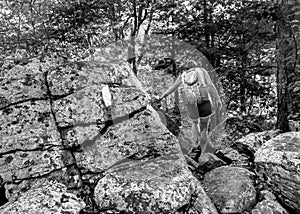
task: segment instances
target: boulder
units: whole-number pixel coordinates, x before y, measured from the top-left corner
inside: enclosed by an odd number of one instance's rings
[[[255,164],[256,170],[261,180],[267,184],[277,196],[281,202],[292,209],[296,212],[300,212],[300,143],[300,132],[289,132],[277,136],[264,143],[264,144],[255,154]]]
[[[235,141],[230,147],[236,150],[240,153],[247,155],[253,162],[254,158],[254,154],[264,143],[265,142],[276,136],[280,134],[280,131],[278,130],[273,130],[269,131],[265,131],[261,132],[251,133]]]
[[[21,194],[15,201],[11,201],[0,208],[0,214],[38,214],[42,213],[53,214],[69,213],[70,214],[78,214],[85,207],[85,203],[75,195],[71,193],[67,192],[66,186],[60,183],[56,182],[46,182],[41,184],[32,186],[31,189]]]
[[[276,200],[276,197],[270,192],[265,190],[261,192],[262,196],[262,200],[258,203],[255,206],[253,210],[252,208],[251,214],[288,214],[287,210],[282,207]]]
[[[273,200],[264,200],[260,202],[254,207],[254,208],[251,212],[251,214],[285,214],[289,214],[277,201]]]
[[[130,161],[115,167],[108,172],[104,178],[100,179],[95,189],[95,199],[101,211],[109,210],[110,212],[117,213],[173,213],[176,211],[184,211],[188,213],[193,211],[204,214],[217,214],[216,209],[202,188],[199,182],[184,166],[180,159],[174,155],[165,155],[150,161]]]
[[[204,187],[208,195],[216,206],[219,212],[223,214],[228,213],[242,213],[248,210],[254,206],[256,202],[256,191],[254,185],[254,174],[248,170],[243,168],[227,166],[222,166],[211,171],[205,175],[203,183],[204,183]]]

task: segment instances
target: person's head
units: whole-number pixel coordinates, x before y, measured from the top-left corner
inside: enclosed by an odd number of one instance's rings
[[[154,70],[165,70],[163,71],[167,74],[170,74],[174,76],[177,76],[178,74],[178,70],[179,70],[177,66],[177,62],[173,58],[165,57],[165,58],[158,60],[154,66],[153,67]]]
[[[196,68],[194,67],[199,67],[198,63],[197,62],[193,60],[190,60],[186,63],[186,67],[189,69]]]

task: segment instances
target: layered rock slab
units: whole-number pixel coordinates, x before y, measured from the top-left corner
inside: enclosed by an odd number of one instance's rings
[[[258,174],[261,179],[267,184],[283,203],[295,210],[296,212],[300,212],[300,132],[288,132],[271,139],[264,144],[255,154],[255,166]]]
[[[254,174],[248,170],[243,168],[227,166],[222,166],[211,171],[206,174],[204,178],[204,185],[205,189],[212,200],[216,206],[219,212],[223,214],[228,213],[243,213],[244,211],[248,211],[255,205],[256,201],[256,191],[254,187]]]

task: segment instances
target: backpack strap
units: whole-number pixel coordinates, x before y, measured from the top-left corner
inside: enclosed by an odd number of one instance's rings
[[[184,72],[182,73],[182,77],[183,91],[183,95],[182,99],[183,97],[183,102],[186,103],[188,103],[187,99],[188,101],[188,99],[186,94],[185,94],[187,90],[187,85],[185,81],[185,78],[186,72]],[[195,102],[195,106],[197,106],[197,102]]]
[[[202,74],[203,78],[207,94],[208,94],[208,97],[211,103],[212,103],[212,98],[210,93],[209,86],[208,81],[204,72],[208,72],[203,68],[201,67],[199,68],[203,74],[203,76]],[[197,72],[198,78],[199,78],[200,74],[199,76],[199,72]]]
[[[204,73],[203,68],[197,68],[196,73],[198,79],[198,83],[199,83],[201,88],[207,88],[208,86],[206,78]],[[201,74],[199,73],[202,72]]]
[[[185,71],[183,72],[181,78],[182,76],[182,82],[184,89],[186,89],[185,76],[186,72]]]

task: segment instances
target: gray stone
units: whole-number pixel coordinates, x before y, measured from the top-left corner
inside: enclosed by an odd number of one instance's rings
[[[103,178],[99,182],[95,190],[95,199],[101,210],[106,210],[108,209],[114,213],[124,212],[127,213],[172,213],[186,205],[190,207],[186,210],[187,212],[198,211],[195,213],[210,214],[217,214],[215,207],[202,188],[198,180],[193,176],[176,155],[169,155],[150,161],[132,161],[121,165],[112,170]],[[196,199],[192,200],[193,196]]]
[[[5,153],[8,154],[14,151],[33,151],[39,148],[48,148],[46,147],[58,148],[61,144],[58,131],[56,128],[54,119],[51,113],[50,103],[47,101],[37,101],[29,102],[30,101],[7,107],[0,112],[0,133],[1,139],[0,152],[1,154]]]
[[[38,100],[47,98],[47,91],[43,73],[40,68],[42,63],[37,59],[33,59],[31,63],[27,64],[26,66],[16,65],[12,64],[9,66],[5,64],[1,67],[0,78],[1,85],[0,92],[0,109],[11,104],[33,99],[38,99]]]
[[[262,200],[258,203],[255,206],[253,210],[252,208],[251,214],[288,214],[288,213],[276,200],[276,198],[271,192],[267,191],[263,191],[260,193],[264,196],[262,196],[263,200]]]
[[[275,137],[280,134],[280,131],[278,130],[270,130],[272,131],[268,131],[253,133],[249,134],[234,142],[231,146],[232,148],[236,150],[240,153],[246,154],[248,156],[252,159],[254,159],[254,154],[264,143],[265,142]]]
[[[255,163],[257,172],[259,176],[264,182],[268,184],[281,201],[283,203],[295,210],[296,212],[300,212],[300,144],[300,132],[288,132],[271,139],[264,144],[255,154]]]
[[[77,214],[85,207],[85,203],[81,199],[77,198],[74,194],[67,192],[66,186],[60,183],[54,182],[43,182],[42,184],[34,185],[29,190],[22,194],[15,200],[9,202],[0,208],[0,214],[39,214],[43,213],[52,214],[60,214],[62,213]]]
[[[0,154],[0,165],[1,163],[0,173],[5,183],[6,182],[19,182],[24,179],[33,178],[49,174],[53,171],[64,168],[67,165],[73,163],[69,153],[63,149],[62,141],[60,140],[60,136],[55,126],[55,122],[51,113],[50,106],[47,101],[36,101],[34,102],[26,102],[5,108],[4,110],[0,111],[0,133],[1,137]]]
[[[223,166],[211,171],[205,175],[204,180],[204,186],[206,191],[208,195],[212,200],[216,206],[219,212],[224,213],[241,213],[248,210],[254,206],[256,202],[256,191],[254,187],[254,174],[246,169],[237,167]]]

